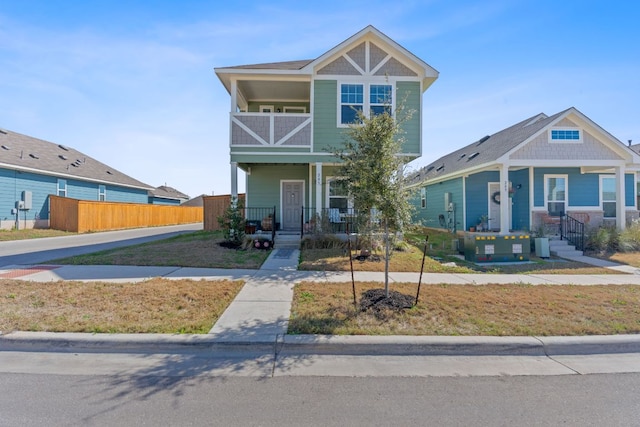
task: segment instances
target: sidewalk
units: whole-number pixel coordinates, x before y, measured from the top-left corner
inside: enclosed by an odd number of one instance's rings
[[[148,348],[175,346],[236,346],[258,348],[286,347],[289,352],[303,352],[341,354],[415,354],[466,355],[475,354],[490,355],[548,355],[554,352],[565,354],[622,353],[640,353],[640,335],[628,335],[605,337],[465,337],[349,336],[298,336],[286,335],[295,284],[303,280],[326,282],[351,282],[351,272],[297,271],[299,249],[274,249],[260,270],[241,270],[165,267],[107,266],[9,266],[0,271],[0,277],[43,282],[62,280],[133,282],[146,280],[153,277],[207,279],[245,280],[246,284],[206,336],[193,336],[141,334],[131,335],[56,334],[18,333],[0,335],[0,349],[9,344],[26,343],[55,345],[92,346],[120,345],[129,348],[143,347]],[[422,284],[478,284],[499,283],[596,285],[601,284],[625,284],[640,285],[640,275],[635,268],[633,274],[588,275],[522,274],[460,274],[426,273],[422,275]],[[391,272],[390,282],[419,282],[419,273]],[[357,281],[384,281],[384,272],[357,272],[353,275]],[[615,269],[622,266],[582,256],[580,261]]]

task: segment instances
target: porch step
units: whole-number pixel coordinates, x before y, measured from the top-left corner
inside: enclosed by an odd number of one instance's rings
[[[583,255],[583,251],[576,250],[574,245],[570,245],[568,241],[556,239],[549,240],[549,250],[551,254],[563,258],[568,258],[575,257]]]
[[[301,240],[299,234],[291,234],[277,233],[275,237],[274,247],[278,249],[299,249]]]

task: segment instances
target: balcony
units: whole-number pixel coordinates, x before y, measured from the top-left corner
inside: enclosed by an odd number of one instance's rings
[[[295,113],[247,113],[243,112],[231,114],[231,147],[238,147],[302,147],[311,148],[311,114]]]

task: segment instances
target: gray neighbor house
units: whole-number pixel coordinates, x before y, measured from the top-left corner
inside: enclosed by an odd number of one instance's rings
[[[414,221],[428,226],[456,231],[487,231],[505,233],[512,231],[534,232],[558,223],[560,217],[568,215],[583,223],[587,228],[608,225],[623,229],[633,219],[638,218],[638,172],[640,168],[640,155],[628,145],[621,142],[574,107],[552,115],[537,114],[494,134],[485,136],[466,146],[434,161],[408,177],[409,187],[413,189]]]
[[[157,189],[125,174],[71,147],[46,141],[0,128],[0,229],[23,228],[47,228],[49,224],[49,194],[83,200],[153,204],[180,204],[187,196],[169,187],[161,187]]]

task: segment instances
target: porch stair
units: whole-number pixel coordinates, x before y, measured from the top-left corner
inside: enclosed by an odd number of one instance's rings
[[[549,239],[549,250],[552,255],[562,258],[569,258],[578,257],[583,255],[583,251],[576,250],[574,245],[569,244],[568,240],[553,239]]]
[[[301,240],[299,232],[295,234],[291,233],[284,233],[278,232],[275,237],[274,248],[279,249],[299,249]]]

